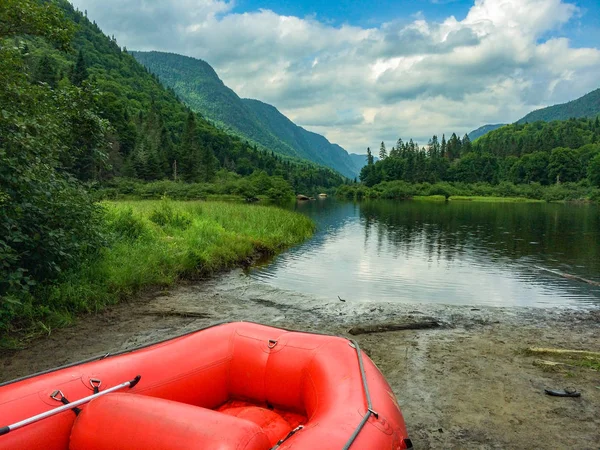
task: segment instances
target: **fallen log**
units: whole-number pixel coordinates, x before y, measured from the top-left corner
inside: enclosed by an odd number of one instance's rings
[[[165,317],[172,316],[176,317],[191,318],[210,318],[211,316],[210,314],[202,312],[188,311],[180,311],[172,310],[170,311],[149,311],[141,312],[140,315],[144,315]]]
[[[600,357],[600,352],[597,352],[582,350],[558,349],[556,348],[531,347],[527,349],[527,353],[542,355],[540,354],[552,355],[550,354],[569,356],[576,356],[593,357],[595,358]]]
[[[590,280],[580,276],[566,273],[556,270],[554,270],[538,266],[534,266],[540,270],[551,273],[558,276],[568,279],[574,280],[582,282],[589,284],[593,286],[600,286],[600,282],[592,280]]]
[[[548,368],[555,368],[566,367],[570,368],[575,367],[575,366],[565,363],[553,361],[543,360],[535,360],[532,364],[539,367]]]
[[[397,331],[406,330],[415,330],[436,328],[440,326],[440,323],[434,320],[427,320],[427,321],[396,323],[360,325],[351,328],[348,332],[352,335],[358,335],[376,333]]]

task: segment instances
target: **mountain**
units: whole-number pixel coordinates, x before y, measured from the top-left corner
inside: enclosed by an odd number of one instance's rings
[[[192,109],[212,121],[221,128],[260,147],[288,157],[305,159],[335,169],[346,177],[353,178],[359,174],[355,165],[346,151],[338,145],[330,143],[326,138],[296,125],[274,107],[257,100],[242,99],[222,82],[212,67],[205,61],[177,54],[158,52],[136,52],[131,54],[162,82],[171,89]]]
[[[538,121],[543,121],[547,122],[555,120],[567,120],[571,118],[593,118],[600,114],[600,88],[593,91],[575,100],[565,103],[547,107],[533,111],[517,121],[518,124],[531,123]]]
[[[532,123],[539,121],[549,122],[556,120],[567,120],[571,118],[594,118],[600,114],[600,88],[599,88],[575,100],[565,103],[542,108],[531,112],[516,122],[518,124]],[[506,124],[498,124],[494,125],[485,125],[469,133],[469,137],[472,141],[495,129],[499,128]]]
[[[172,89],[165,88],[162,83],[131,55],[119,46],[115,38],[106,36],[98,26],[65,0],[55,0],[64,15],[63,21],[75,30],[71,52],[62,52],[49,43],[37,38],[27,38],[24,62],[31,69],[33,82],[41,82],[58,91],[72,83],[83,88],[100,117],[107,121],[107,140],[111,144],[107,155],[88,143],[94,136],[84,125],[85,116],[79,117],[81,135],[73,139],[80,147],[77,152],[64,158],[63,166],[83,181],[105,181],[113,177],[129,177],[149,181],[175,178],[192,182],[210,182],[219,168],[245,176],[260,171],[283,177],[298,191],[310,192],[314,188],[335,186],[343,182],[343,177],[329,168],[303,162],[288,160],[256,148],[196,114],[190,114],[189,108],[180,100]],[[207,64],[202,75],[209,79],[219,79]]]
[[[296,149],[301,157],[332,168],[350,178],[357,176],[355,164],[349,156],[345,149],[336,144],[332,144],[323,136],[309,131],[295,124],[273,106],[254,99],[242,99],[243,103],[254,113],[262,125],[283,142]]]
[[[479,127],[479,128],[468,133],[468,136],[471,141],[473,141],[478,138],[489,132],[497,129],[507,124],[489,124]]]
[[[350,153],[349,155],[354,164],[355,168],[360,172],[361,169],[366,165],[367,161],[367,155],[365,154],[360,154]]]
[[[365,154],[360,154],[350,153],[349,155],[355,166],[356,170],[360,173],[360,172],[365,165],[366,167],[367,161],[367,155]],[[379,158],[373,154],[373,158],[374,162],[380,161],[379,160]]]

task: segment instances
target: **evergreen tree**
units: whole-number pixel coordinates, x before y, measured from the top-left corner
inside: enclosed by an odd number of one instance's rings
[[[73,69],[71,78],[71,82],[76,86],[81,86],[83,82],[88,78],[88,73],[86,64],[84,59],[83,52],[80,50],[78,54],[77,60]]]
[[[469,134],[465,134],[462,140],[462,155],[470,153],[473,149],[472,144],[468,135]]]
[[[180,173],[184,180],[189,181],[198,181],[200,177],[200,148],[195,117],[194,112],[189,112],[183,133],[180,152],[181,156],[181,162]]]
[[[212,181],[215,175],[218,165],[218,161],[215,156],[211,144],[206,144],[201,147],[199,152],[200,158],[200,165],[199,170],[200,180],[206,182]],[[273,161],[273,159],[269,159],[269,163]]]
[[[45,83],[54,89],[57,85],[58,81],[57,71],[56,70],[54,61],[50,59],[49,55],[44,55],[40,60],[37,65],[34,72],[33,77],[34,81],[38,82]]]
[[[384,142],[382,140],[380,147],[379,156],[380,160],[383,160],[387,158],[387,152],[386,147]]]
[[[591,184],[595,186],[600,187],[600,153],[598,153],[590,162],[588,166],[587,172],[588,178]]]
[[[399,138],[396,144],[396,156],[399,157],[403,157],[404,145],[404,144],[401,138]]]
[[[441,143],[440,152],[440,156],[443,158],[448,158],[447,145],[446,139],[445,138],[445,134],[443,134]]]
[[[367,164],[368,166],[372,166],[374,163],[374,159],[371,152],[370,147],[368,147],[367,150]]]

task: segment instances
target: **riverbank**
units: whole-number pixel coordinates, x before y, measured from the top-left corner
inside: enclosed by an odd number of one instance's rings
[[[477,202],[500,203],[543,203],[545,200],[534,199],[519,197],[502,197],[492,196],[488,197],[482,196],[454,196],[446,197],[442,195],[432,195],[428,196],[413,196],[410,200],[421,201],[439,202],[454,201],[458,202],[462,201]]]
[[[0,329],[0,346],[20,346],[22,341],[40,334],[50,334],[54,329],[70,324],[78,314],[96,312],[108,305],[117,303],[143,290],[168,287],[183,279],[195,279],[212,275],[230,268],[247,265],[257,258],[275,254],[310,237],[314,230],[314,224],[305,216],[279,208],[219,202],[184,202],[165,200],[157,201],[123,201],[103,203],[103,227],[107,246],[94,254],[77,269],[65,274],[57,284],[39,287],[24,301],[16,305],[5,305],[0,311],[5,313]]]
[[[197,284],[184,285],[116,305],[96,315],[82,318],[75,325],[52,333],[48,338],[34,342],[26,350],[5,352],[0,357],[1,379],[5,380],[103,353],[127,349],[225,320],[250,320],[272,325],[353,337],[382,370],[398,398],[413,440],[419,449],[596,448],[600,437],[600,418],[597,413],[600,397],[598,371],[572,364],[550,368],[539,364],[539,359],[552,360],[552,356],[531,356],[526,351],[530,346],[555,347],[597,351],[600,340],[599,310],[524,308],[502,308],[391,303],[358,303],[284,291],[253,280],[237,270]],[[348,330],[357,325],[427,319],[432,317],[442,325],[437,329],[411,330],[350,336]],[[563,389],[568,386],[579,389],[581,398],[560,398],[544,395],[544,387]]]
[[[447,182],[427,183],[408,183],[404,181],[386,181],[370,187],[363,184],[352,184],[340,186],[335,193],[338,198],[358,200],[363,199],[413,199],[437,201],[452,200],[458,201],[527,202],[561,202],[600,203],[600,187],[593,187],[585,183],[566,183],[550,185],[542,185],[538,183],[522,184],[515,184],[508,182],[503,182],[498,184],[480,183]]]

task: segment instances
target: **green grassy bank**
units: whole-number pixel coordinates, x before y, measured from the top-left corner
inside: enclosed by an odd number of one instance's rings
[[[108,305],[135,294],[144,288],[168,286],[183,278],[193,278],[211,275],[223,270],[247,263],[255,256],[276,253],[311,236],[314,230],[314,224],[305,216],[274,207],[218,202],[188,202],[160,200],[156,201],[132,201],[104,202],[102,213],[106,246],[88,258],[78,269],[63,274],[59,281],[51,285],[38,287],[27,297],[1,306],[0,332],[4,346],[14,346],[16,341],[7,336],[37,335],[42,331],[49,332],[52,328],[69,324],[77,314],[97,311]]]
[[[539,203],[544,202],[544,200],[519,197],[508,197],[488,196],[490,197],[482,196],[461,196],[461,195],[446,197],[442,195],[432,195],[428,196],[412,196],[410,200],[431,202],[462,201],[474,202],[503,203]]]

